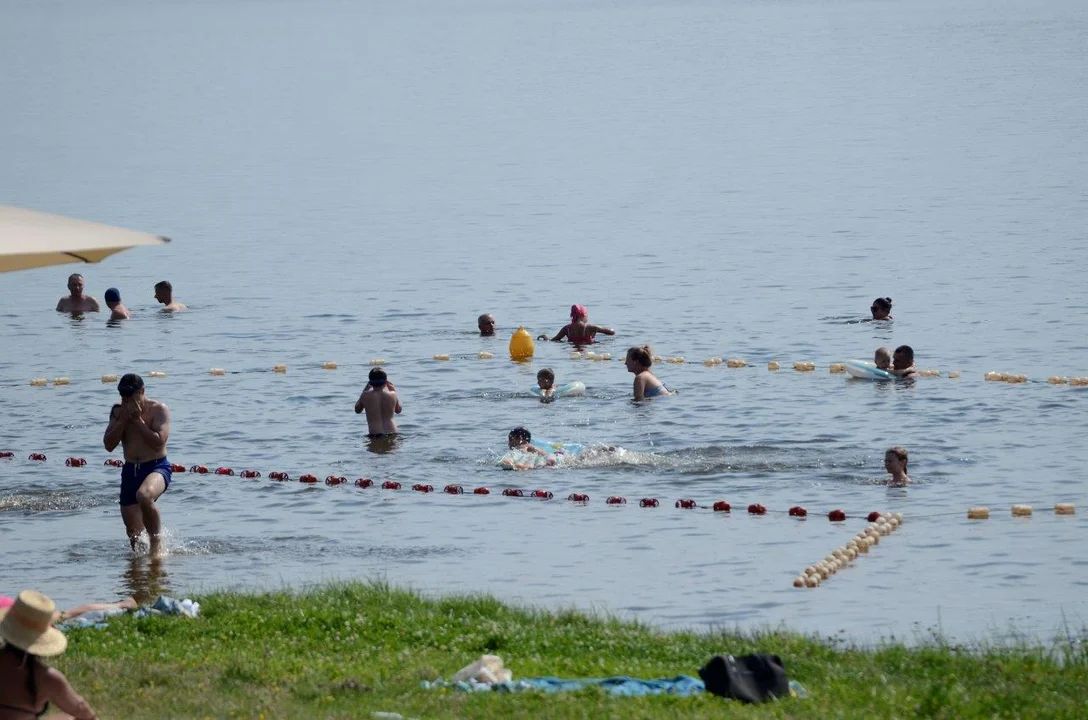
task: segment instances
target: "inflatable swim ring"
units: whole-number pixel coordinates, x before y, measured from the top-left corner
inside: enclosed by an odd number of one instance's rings
[[[550,398],[567,397],[580,397],[585,395],[585,385],[581,382],[575,381],[558,387],[553,388],[553,392]],[[534,386],[529,391],[537,397],[544,398],[542,389],[538,386]]]
[[[860,360],[849,360],[844,363],[846,372],[852,377],[861,379],[872,380],[886,380],[895,379],[894,375],[888,372],[877,368],[874,363]]]

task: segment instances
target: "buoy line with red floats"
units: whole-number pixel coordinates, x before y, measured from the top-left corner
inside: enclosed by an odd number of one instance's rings
[[[262,472],[255,469],[236,470],[226,466],[212,467],[196,464],[188,466],[174,462],[171,467],[173,473],[188,473],[200,475],[235,476],[246,479],[266,478],[279,482],[296,481],[303,484],[316,485],[321,482],[317,474],[305,473],[295,478],[283,471]],[[780,514],[799,519],[810,517],[808,509],[797,504],[786,510],[772,510],[759,503],[734,505],[724,499],[702,504],[691,498],[679,498],[672,502],[674,508],[685,510],[710,510],[716,513],[731,513],[746,510],[746,514],[759,516]],[[393,480],[377,481],[367,477],[360,477],[350,482],[347,476],[332,474],[323,478],[326,486],[350,485],[362,489],[375,488],[387,490],[404,490],[402,483]],[[448,484],[439,491],[431,484],[417,483],[410,486],[411,491],[422,493],[440,492],[451,495],[489,495],[493,492],[486,485],[467,489],[460,484]],[[824,515],[832,522],[842,522],[864,516],[869,523],[879,523],[879,518],[888,514],[875,511],[867,513],[848,513],[841,509],[834,509],[814,516]],[[504,488],[501,492],[501,496],[550,500],[556,498],[553,492],[541,489]],[[985,520],[991,517],[990,507],[976,506],[968,509],[967,518],[971,520]],[[1010,516],[1023,518],[1033,516],[1033,506],[1029,504],[1015,504],[1010,507]],[[1076,514],[1076,505],[1071,502],[1059,502],[1053,505],[1054,515],[1071,516]],[[644,497],[636,501],[640,508],[657,508],[668,502],[655,497]],[[587,506],[592,499],[587,493],[571,492],[565,500]],[[72,456],[65,459],[64,466],[72,468],[88,467],[86,458]],[[629,505],[626,496],[612,495],[605,497],[604,504],[610,506]],[[26,456],[29,462],[48,462],[45,453],[35,452]],[[961,516],[962,510],[940,513],[927,513],[926,518]],[[110,457],[102,465],[118,468],[124,465],[124,460]],[[12,451],[0,451],[0,460],[14,461],[17,455]],[[897,523],[903,523],[902,514],[896,513]]]
[[[284,375],[288,373],[288,364],[278,363],[269,368],[230,369],[214,367],[204,371],[170,372],[152,370],[145,373],[147,378],[162,379],[170,377],[196,377],[203,376],[222,377],[246,374],[271,374]],[[1046,384],[1057,386],[1088,387],[1088,376],[1051,376],[1044,380],[1029,379],[1026,374],[989,371],[982,375],[983,380],[993,383],[1022,384]],[[31,387],[56,387],[87,383],[116,384],[120,375],[109,373],[96,378],[74,378],[70,376],[36,377],[28,381]],[[301,365],[302,370],[334,371],[343,368],[386,367],[389,363],[383,358],[373,358],[370,362],[342,364],[332,361]],[[723,367],[734,370],[751,369],[756,366],[741,358],[710,357],[701,362],[702,367],[711,368]],[[813,374],[819,366],[813,361],[798,361],[783,364],[776,361],[766,363],[767,371],[775,373],[787,366],[802,374]],[[482,351],[472,355],[435,354],[430,361],[446,362],[467,359],[490,360],[496,357],[492,352]],[[576,351],[569,354],[571,360],[613,362],[611,352]],[[953,380],[962,380],[962,372],[957,370],[945,372],[935,369],[921,369],[915,376],[921,378],[944,377]],[[653,356],[654,362],[675,365],[698,366],[699,362],[692,362],[681,356]],[[843,362],[830,362],[826,366],[830,375],[843,375],[847,371]],[[0,387],[17,387],[27,385],[26,381],[1,380]]]

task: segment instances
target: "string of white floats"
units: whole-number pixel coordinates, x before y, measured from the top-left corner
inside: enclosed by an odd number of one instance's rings
[[[885,512],[873,517],[871,522],[865,528],[843,546],[837,547],[823,559],[805,568],[793,581],[793,586],[797,588],[815,588],[841,570],[849,568],[862,555],[868,554],[872,548],[879,544],[881,537],[889,535],[901,526],[904,519],[902,513],[893,513]]]
[[[229,370],[225,368],[211,368],[204,372],[176,373],[182,376],[200,374],[215,376],[269,372],[284,374],[288,372],[287,364],[279,363],[270,368],[239,370]],[[61,386],[88,381],[84,379],[74,379],[68,376],[58,376],[53,378],[41,377],[32,378],[28,384],[33,387]],[[991,371],[983,375],[984,381],[1020,384],[1029,382],[1028,375]],[[732,369],[750,368],[754,367],[743,359],[712,357],[703,361],[702,365],[709,368],[723,366]],[[1045,381],[1051,385],[1088,386],[1088,377],[1051,376]],[[612,361],[611,353],[590,352],[571,352],[570,359],[577,360],[605,362]],[[962,379],[961,371],[950,371],[946,373],[936,369],[924,369],[917,372],[917,377],[946,377],[952,380]],[[814,373],[817,369],[817,364],[811,361],[797,361],[792,363],[792,370],[803,373]],[[676,365],[691,364],[682,356],[654,356],[654,362]],[[844,363],[832,362],[827,366],[830,374],[844,374],[846,370]],[[333,361],[322,361],[319,367],[324,370],[336,370],[343,366]],[[448,354],[437,354],[432,357],[432,361],[447,362],[458,359]],[[384,358],[374,358],[366,364],[372,367],[381,367],[389,364]],[[766,367],[769,372],[782,371],[783,365],[776,361],[769,361]],[[119,376],[115,374],[101,375],[101,383],[117,382]],[[169,375],[164,371],[151,371],[145,374],[150,378],[165,378]],[[494,359],[494,353],[480,352],[474,358],[481,360]]]

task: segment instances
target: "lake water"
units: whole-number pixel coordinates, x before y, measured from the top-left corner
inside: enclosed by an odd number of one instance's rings
[[[1048,375],[1088,376],[1088,304],[1084,281],[1088,194],[1088,6],[1078,0],[931,2],[285,2],[8,2],[0,32],[1,201],[171,235],[171,246],[129,251],[96,266],[69,266],[0,275],[0,448],[17,456],[0,462],[1,590],[39,587],[64,605],[134,593],[180,595],[226,587],[277,588],[333,579],[380,578],[432,592],[488,591],[513,602],[602,610],[668,627],[780,625],[867,640],[942,632],[956,639],[1003,639],[1012,631],[1042,638],[1088,623],[1085,477],[1088,389],[1045,384]],[[130,555],[116,504],[118,470],[103,467],[102,433],[116,391],[101,374],[143,372],[150,394],[171,406],[174,462],[402,481],[400,492],[179,474],[161,502],[170,553],[160,564]],[[617,462],[505,474],[494,464],[516,424],[550,440],[622,446]],[[505,344],[517,326],[554,334],[576,301],[619,334],[598,344],[613,362],[571,361],[567,345],[539,343],[531,365],[510,363]],[[373,358],[383,358],[404,402],[403,440],[392,454],[374,452],[352,407]],[[859,515],[875,509],[904,512],[904,528],[817,590],[793,590],[793,577],[864,527]],[[964,374],[885,386],[828,374],[828,363],[908,343],[921,366]],[[91,295],[117,285],[135,317],[114,329],[98,316],[76,321],[52,312],[69,272],[83,270]],[[621,357],[630,344],[689,360],[654,369],[680,396],[635,406]],[[541,366],[588,385],[587,397],[542,405],[526,394]],[[881,485],[883,450],[893,444],[910,448],[912,487]],[[168,277],[189,313],[157,314],[151,285]],[[411,493],[411,484],[490,486],[489,497]],[[730,500],[740,513],[675,510],[675,499]],[[873,297],[893,296],[895,321],[861,324]],[[499,338],[476,337],[475,316],[489,310],[498,317]],[[552,490],[554,501],[501,497],[506,487]],[[1027,373],[1026,385],[983,382],[988,370]],[[746,358],[751,368],[702,367],[709,356]],[[70,386],[30,388],[31,377],[71,376]],[[967,522],[967,507],[990,505],[991,521]],[[1053,503],[1077,502],[1079,515],[1056,518]],[[1032,519],[1010,518],[1012,503],[1035,505]],[[586,507],[562,501],[573,490],[591,494]],[[813,514],[803,522],[784,515],[799,503]],[[845,525],[826,521],[833,507],[853,516]],[[87,468],[64,468],[65,456],[86,456]],[[773,511],[759,518],[742,511],[757,501]],[[818,363],[813,374],[789,369],[799,359]],[[605,507],[607,495],[627,495],[627,506]]]

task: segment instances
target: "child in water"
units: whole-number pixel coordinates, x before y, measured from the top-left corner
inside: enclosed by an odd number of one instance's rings
[[[551,402],[555,400],[555,392],[554,388],[555,376],[553,371],[549,368],[543,368],[537,374],[537,383],[540,390],[540,394],[541,402]]]
[[[532,439],[530,431],[523,427],[519,426],[510,431],[508,438],[508,446],[510,450],[516,450],[521,452],[539,455],[547,458],[546,463],[547,466],[553,466],[557,463],[555,457],[551,456],[545,451],[532,445]],[[515,463],[513,459],[506,457],[500,462],[505,466],[515,469],[527,469],[531,466]]]
[[[879,347],[874,354],[874,363],[876,368],[889,372],[891,371],[892,361],[891,351],[885,347]]]
[[[904,447],[898,446],[887,449],[885,456],[885,469],[889,472],[891,476],[888,481],[888,485],[905,485],[912,482],[907,472],[908,458],[908,452]]]

